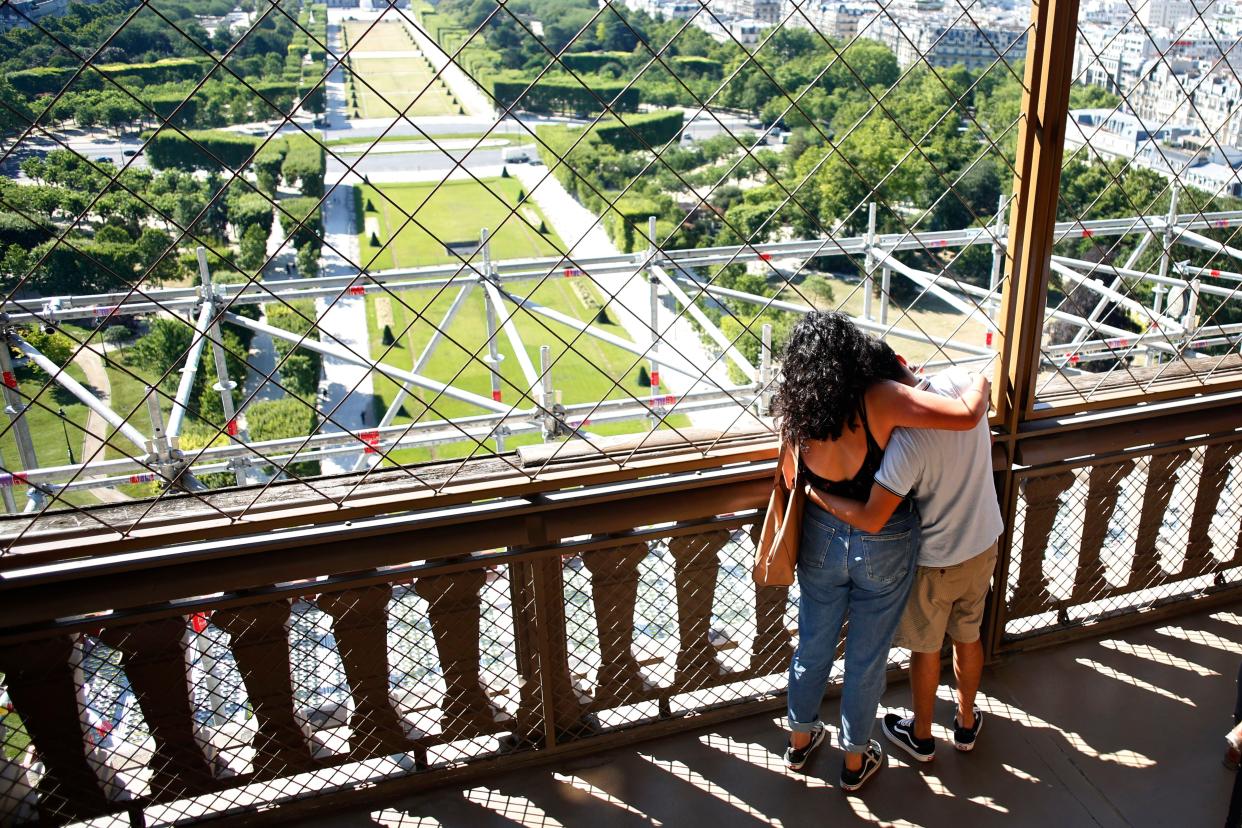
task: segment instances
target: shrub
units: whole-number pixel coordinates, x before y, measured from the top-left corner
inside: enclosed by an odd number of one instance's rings
[[[155,169],[206,170],[219,172],[223,167],[238,171],[245,165],[261,142],[260,138],[231,132],[212,130],[187,131],[183,134],[166,128],[157,132],[149,144],[145,153],[148,160]]]

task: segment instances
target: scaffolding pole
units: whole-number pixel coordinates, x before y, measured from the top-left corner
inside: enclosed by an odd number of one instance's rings
[[[238,385],[229,376],[226,351],[223,346],[218,317],[209,321],[208,336],[211,342],[217,381],[212,388],[220,394],[225,423],[224,431],[230,439],[234,439],[244,445],[250,442],[248,432],[238,421],[238,413],[235,409],[232,392]],[[204,300],[208,305],[214,305],[214,294],[212,281],[204,247],[198,247],[197,255]],[[249,484],[249,473],[250,457],[238,456],[232,468],[237,484],[243,486]]]
[[[37,456],[25,414],[28,407],[24,404],[18,391],[18,384],[10,353],[10,343],[16,344],[18,339],[15,335],[11,335],[0,343],[0,367],[5,405],[5,412],[9,417],[22,468],[27,471],[38,467]],[[27,499],[24,510],[29,513],[38,510],[44,502],[44,493],[36,486],[28,483],[26,491]],[[5,468],[11,473],[22,470],[13,470]],[[60,373],[57,368],[52,375]]]
[[[467,283],[461,287],[451,303],[440,323],[435,329],[411,370],[416,374],[421,374],[430,360],[447,329],[462,307],[474,287],[474,283]],[[398,390],[380,422],[381,427],[390,425],[402,406],[406,397],[414,394],[410,383],[400,383]]]
[[[483,228],[480,235],[483,260],[483,273],[479,280],[485,289],[484,299],[488,354],[483,361],[488,364],[492,400],[497,403],[502,403],[502,377],[500,371],[500,365],[503,358],[499,351],[497,310],[488,299],[485,288],[491,286],[493,276],[491,265],[489,233],[487,228]],[[506,430],[503,424],[498,424],[493,434],[497,453],[504,453],[504,447]]]
[[[185,364],[181,369],[181,375],[170,415],[167,433],[170,438],[179,438],[201,362],[201,357],[206,341],[211,318],[214,311],[214,303],[209,291],[204,288],[202,305],[194,326],[194,339]]]
[[[667,288],[690,315],[709,335],[728,359],[734,363],[743,372],[745,376],[753,381],[759,377],[753,364],[736,348],[734,344],[671,277],[659,265],[653,265],[651,271],[655,278]]]
[[[472,392],[465,391],[408,371],[361,357],[346,348],[303,337],[294,333],[227,312],[223,317],[231,323],[296,344],[300,348],[371,369],[398,382],[406,382],[494,412],[509,412],[509,407]]]

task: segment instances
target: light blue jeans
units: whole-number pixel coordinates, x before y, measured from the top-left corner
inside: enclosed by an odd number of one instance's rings
[[[901,504],[880,533],[870,534],[857,530],[808,501],[805,505],[797,570],[801,593],[799,609],[799,642],[790,665],[788,691],[788,723],[792,731],[810,732],[823,726],[819,714],[844,621],[849,620],[845,649],[845,671],[841,702],[840,748],[848,752],[863,752],[868,748],[885,679],[889,649],[912,586],[921,528],[916,510],[908,499]]]

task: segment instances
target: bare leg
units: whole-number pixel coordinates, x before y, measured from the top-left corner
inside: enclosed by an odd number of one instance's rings
[[[802,732],[790,731],[790,743],[794,749],[801,749],[807,746],[811,742],[812,733],[808,732]]]
[[[958,712],[958,723],[964,728],[974,727],[974,702],[981,679],[984,660],[984,653],[981,640],[968,643],[953,642],[953,662],[957,688]]]
[[[939,682],[941,661],[939,652],[912,652],[911,657],[910,677],[914,712],[914,736],[919,739],[931,739],[931,726],[933,717],[935,697]]]
[[[863,753],[859,752],[846,752],[844,755],[844,764],[845,768],[855,773],[862,768]]]

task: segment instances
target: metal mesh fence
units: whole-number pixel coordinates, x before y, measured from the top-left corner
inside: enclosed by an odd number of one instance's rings
[[[1242,513],[1238,506],[1238,442],[1230,441],[1128,456],[1119,459],[1021,475],[1005,597],[1005,637],[1011,641],[1137,611],[1239,583],[1242,578]]]
[[[419,462],[477,457],[551,441],[603,450],[615,434],[769,429],[766,409],[785,332],[810,308],[839,308],[931,370],[956,362],[984,369],[992,358],[1013,150],[1026,13],[961,2],[934,12],[874,3],[836,14],[817,4],[704,3],[685,15],[658,4],[395,4],[366,10],[302,2],[222,4],[191,0],[143,3],[109,0],[63,19],[18,2],[5,5],[14,58],[44,59],[47,68],[16,71],[5,94],[2,209],[10,226],[2,256],[11,365],[3,365],[9,419],[0,435],[6,506],[29,514],[146,499],[123,519],[128,534],[169,495],[249,483],[260,497],[283,479],[299,479],[319,500],[341,502],[314,477],[359,472],[350,493],[387,467],[438,490],[458,475],[423,478]],[[561,449],[528,463],[509,459],[515,474],[538,477]],[[119,513],[82,512],[102,529],[118,529]],[[13,524],[16,540],[38,521]]]
[[[55,822],[139,810],[148,824],[178,823],[408,774],[434,773],[474,760],[497,757],[782,693],[790,650],[796,641],[796,590],[756,590],[749,578],[750,526],[584,550],[569,558],[555,550],[531,557],[421,567],[417,575],[386,583],[127,622],[5,645],[3,691],[10,702],[3,720],[4,789],[0,789],[0,810],[8,824],[43,819]],[[893,651],[894,667],[905,653]]]
[[[1236,375],[1239,310],[1234,261],[1242,182],[1238,177],[1236,116],[1226,105],[1238,80],[1233,56],[1240,32],[1211,5],[1122,3],[1106,7],[1085,5],[1080,16],[1059,215],[1067,223],[1054,251],[1039,396],[1054,405],[1105,405],[1148,393],[1173,393],[1231,379]]]

